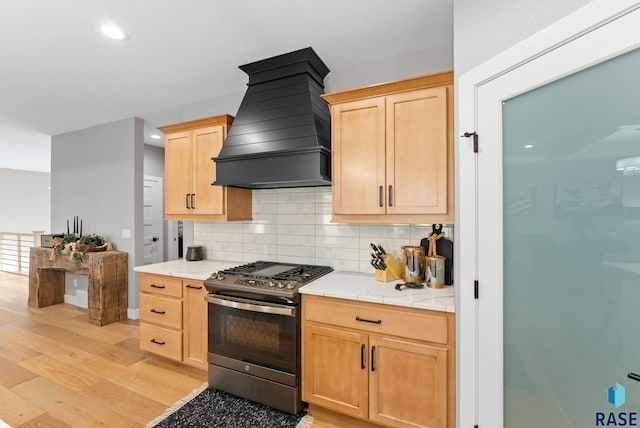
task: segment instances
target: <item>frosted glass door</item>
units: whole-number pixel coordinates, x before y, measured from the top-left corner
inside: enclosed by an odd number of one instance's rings
[[[640,59],[639,12],[621,17],[609,30],[591,33],[515,69],[478,88],[478,133],[480,137],[477,185],[477,264],[480,293],[478,301],[478,426],[517,428],[619,426],[632,426],[630,413],[640,414],[640,382],[629,377],[640,373]]]
[[[594,427],[601,412],[609,419],[609,411],[619,411],[608,400],[608,388],[618,383],[627,389],[624,410],[640,412],[640,384],[627,378],[629,372],[640,372],[640,72],[640,51],[634,51],[503,102],[503,197],[504,422],[505,427]]]

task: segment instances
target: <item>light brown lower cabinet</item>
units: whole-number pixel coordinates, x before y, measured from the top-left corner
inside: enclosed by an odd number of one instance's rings
[[[151,274],[140,273],[140,349],[203,370],[207,370],[207,305],[204,299],[206,290],[202,281]]]
[[[303,295],[303,346],[302,379],[303,401],[322,407],[387,426],[401,427],[453,428],[455,424],[455,323],[454,314],[315,296]]]

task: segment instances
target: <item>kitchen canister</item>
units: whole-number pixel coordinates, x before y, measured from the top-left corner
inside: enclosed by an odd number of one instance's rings
[[[188,245],[186,254],[185,259],[188,261],[198,261],[203,260],[204,256],[204,252],[202,246],[200,245]]]
[[[413,282],[422,283],[425,279],[425,254],[423,246],[402,246],[402,255],[401,268],[403,272],[402,278],[406,282]]]
[[[426,256],[426,286],[433,288],[443,288],[445,281],[445,265],[446,257],[438,255],[432,256]]]

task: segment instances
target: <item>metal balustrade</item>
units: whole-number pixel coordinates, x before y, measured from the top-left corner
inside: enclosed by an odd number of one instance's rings
[[[30,250],[31,247],[40,245],[40,237],[43,231],[35,231],[31,233],[7,232],[0,231],[0,271],[4,271],[14,273],[25,275],[29,274]]]

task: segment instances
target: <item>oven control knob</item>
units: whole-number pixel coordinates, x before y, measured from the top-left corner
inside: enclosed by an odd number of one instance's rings
[[[254,280],[249,280],[247,281],[248,285],[256,285],[256,281]]]
[[[283,288],[285,287],[285,283],[279,282],[278,281],[277,287],[282,289]]]
[[[288,288],[286,289],[294,289],[296,287],[296,283],[294,282],[289,282],[286,287]]]
[[[221,281],[225,279],[224,275],[220,274],[218,274],[216,278],[217,280]]]
[[[276,285],[277,284],[273,281],[269,281],[268,283],[269,287],[275,287]]]

